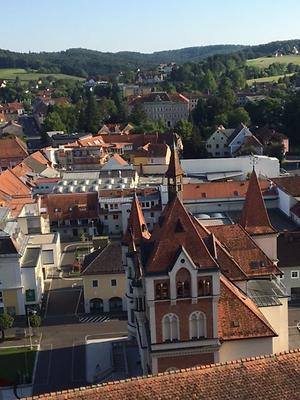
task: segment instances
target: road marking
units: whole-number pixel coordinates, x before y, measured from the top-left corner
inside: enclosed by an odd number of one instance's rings
[[[51,279],[50,284],[48,291],[47,302],[46,300],[45,315],[45,319],[47,315],[47,313],[49,300],[51,288],[53,279]]]
[[[78,317],[79,321],[79,322],[84,323],[99,323],[103,322],[103,323],[107,322],[111,319],[110,316],[100,315],[96,316],[90,315],[83,315]]]

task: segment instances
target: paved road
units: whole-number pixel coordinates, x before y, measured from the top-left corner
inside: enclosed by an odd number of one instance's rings
[[[100,322],[96,323],[89,318],[93,316],[83,315],[83,310],[82,289],[80,280],[70,279],[53,279],[50,286],[48,301],[47,301],[45,318],[43,321],[43,325],[40,329],[42,336],[36,376],[33,391],[34,395],[85,385],[87,384],[85,377],[85,340],[87,336],[96,336],[103,335],[104,337],[119,336],[120,332],[126,332],[127,328],[126,320],[110,319],[106,318]],[[80,316],[86,319],[80,322]]]

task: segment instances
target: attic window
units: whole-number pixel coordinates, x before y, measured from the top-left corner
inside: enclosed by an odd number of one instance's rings
[[[231,321],[231,327],[239,327],[240,325],[239,321],[235,320],[236,321]]]
[[[239,195],[238,191],[234,191],[233,194],[234,192],[234,196],[238,196]]]
[[[256,261],[251,261],[249,264],[252,270],[253,269],[258,269],[259,267],[259,263]]]
[[[205,192],[203,192],[202,194],[201,192],[201,197],[204,198],[206,198],[207,197]]]
[[[175,227],[175,232],[183,232],[185,231],[181,221],[182,220],[178,219]]]

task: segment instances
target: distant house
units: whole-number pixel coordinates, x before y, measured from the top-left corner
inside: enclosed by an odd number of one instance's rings
[[[267,126],[264,126],[255,131],[255,135],[265,147],[276,144],[278,144],[282,145],[283,150],[283,154],[286,154],[289,150],[289,138],[283,134],[277,132],[273,129],[272,129]]]
[[[16,102],[12,102],[14,103],[8,103],[0,104],[0,113],[4,113],[6,117],[7,120],[17,120],[19,116],[25,113],[24,105],[22,103]]]
[[[22,125],[21,125],[15,121],[11,120],[7,123],[7,124],[0,128],[0,135],[3,134],[7,134],[17,136],[23,136],[23,134],[24,134]]]
[[[116,313],[120,313],[126,310],[126,286],[125,272],[122,263],[122,257],[121,244],[117,242],[110,242],[106,247],[94,251],[86,256],[83,262],[81,277],[83,281],[84,295],[84,304],[86,313],[93,313],[100,314],[105,312]]]
[[[207,139],[206,144],[206,148],[211,157],[230,157],[241,154],[247,147],[251,147],[255,149],[255,153],[261,155],[263,154],[263,146],[260,142],[250,131],[244,124],[239,124],[236,129],[226,129],[222,126],[218,127],[218,129]]]
[[[166,144],[161,143],[153,144],[149,143],[132,152],[131,159],[133,164],[141,173],[146,172],[150,168],[149,172],[156,173],[164,174],[166,171],[170,161],[170,156],[171,154],[169,146]],[[151,169],[151,165],[153,168]]]

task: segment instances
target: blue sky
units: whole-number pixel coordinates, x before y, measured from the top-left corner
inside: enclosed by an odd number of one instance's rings
[[[300,0],[146,0],[11,0],[2,7],[0,30],[0,48],[18,51],[49,51],[62,50],[72,47],[80,47],[113,52],[123,50],[147,52],[201,45],[220,44],[255,44],[269,42],[275,40],[300,39]]]

